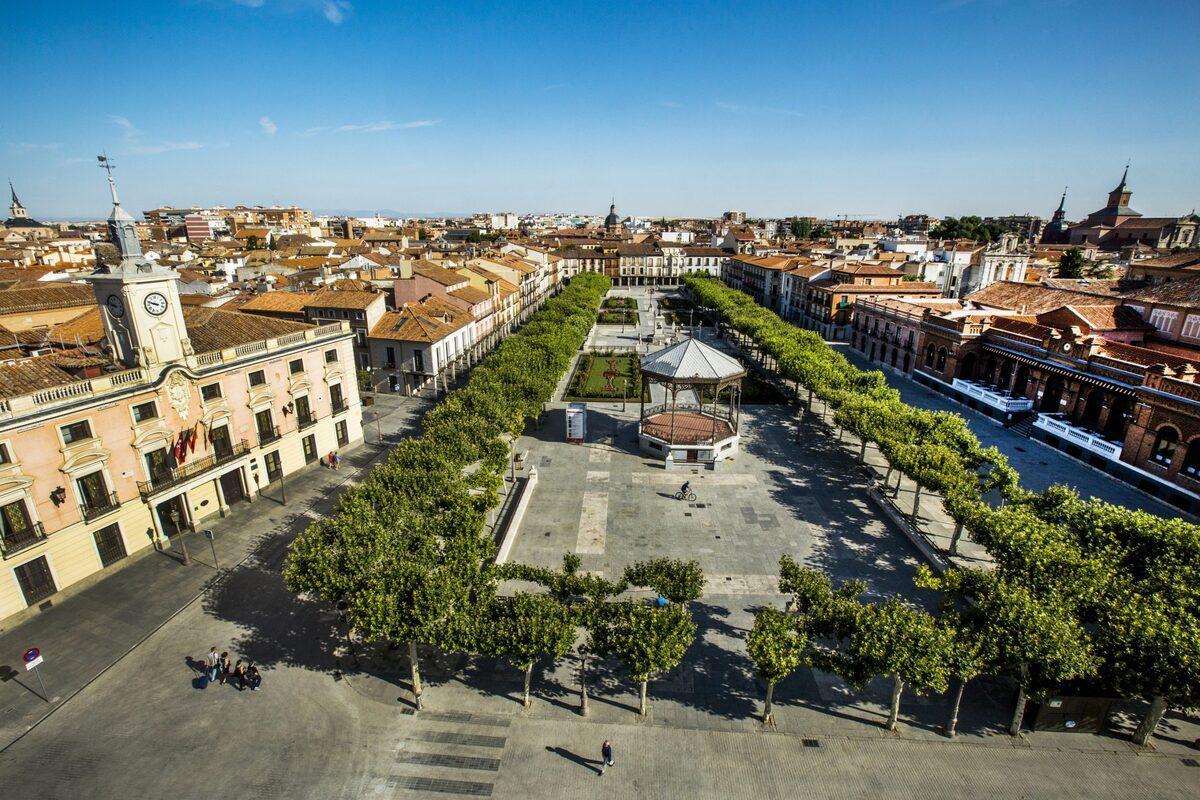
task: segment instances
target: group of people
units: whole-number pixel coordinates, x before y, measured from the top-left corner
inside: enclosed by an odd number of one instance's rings
[[[239,692],[247,688],[252,691],[257,691],[262,684],[262,677],[256,666],[250,661],[243,662],[240,658],[235,663],[231,663],[229,653],[225,651],[218,654],[216,646],[212,646],[204,661],[204,676],[208,682],[218,682],[223,685],[230,681]]]

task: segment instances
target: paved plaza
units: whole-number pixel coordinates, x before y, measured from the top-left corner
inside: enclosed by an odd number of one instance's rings
[[[298,480],[289,507],[265,499],[221,530],[231,568],[204,582],[164,555],[136,564],[0,637],[5,660],[14,665],[22,644],[56,635],[47,666],[79,644],[82,660],[105,669],[46,672],[56,711],[35,727],[30,684],[23,674],[0,685],[4,708],[0,782],[35,797],[142,797],[369,798],[487,796],[499,798],[617,797],[660,798],[951,798],[986,792],[992,797],[1115,798],[1192,798],[1200,775],[1190,743],[1200,732],[1194,722],[1169,714],[1154,749],[1139,751],[1118,735],[1004,734],[1013,690],[1001,681],[977,680],[968,687],[957,741],[940,736],[948,698],[905,696],[898,732],[882,730],[890,684],[880,679],[860,693],[827,674],[803,669],[776,688],[776,729],[766,731],[755,719],[764,688],[755,680],[744,642],[756,607],[783,604],[776,577],[781,553],[842,579],[862,577],[872,598],[898,593],[926,606],[934,600],[911,586],[919,555],[899,532],[882,521],[866,492],[870,479],[854,462],[855,451],[811,420],[798,432],[792,407],[746,406],[740,454],[717,471],[663,465],[636,452],[636,403],[590,403],[588,439],[582,446],[565,443],[564,403],[556,402],[518,444],[540,475],[512,553],[512,560],[553,566],[574,551],[586,569],[614,577],[633,561],[659,556],[700,560],[708,579],[705,596],[693,606],[700,633],[681,667],[651,683],[652,715],[641,720],[634,688],[616,662],[592,663],[590,715],[578,715],[578,664],[574,657],[535,669],[533,708],[520,707],[521,675],[504,661],[424,652],[425,707],[412,709],[403,650],[382,646],[350,654],[335,613],[287,593],[279,573],[287,539],[313,515],[328,512],[340,484],[356,478],[379,450],[364,446],[338,477],[323,469]],[[218,686],[196,690],[194,662],[213,644],[261,666],[264,688],[255,694]],[[411,425],[412,410],[397,406],[381,419],[384,435],[393,437]],[[606,737],[616,745],[616,767],[598,776],[599,745]],[[672,494],[687,479],[698,500],[675,501]]]

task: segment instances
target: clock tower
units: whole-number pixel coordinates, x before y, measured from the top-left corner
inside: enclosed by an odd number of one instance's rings
[[[120,205],[111,171],[111,163],[101,156],[101,166],[107,169],[113,208],[107,222],[110,238],[121,253],[120,264],[99,267],[90,277],[102,315],[106,334],[116,359],[128,367],[152,367],[181,360],[193,352],[186,328],[178,292],[178,273],[144,257],[136,233],[135,220]]]

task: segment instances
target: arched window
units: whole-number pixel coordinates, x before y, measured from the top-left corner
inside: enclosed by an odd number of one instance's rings
[[[1179,433],[1172,427],[1166,426],[1158,431],[1152,452],[1152,459],[1159,464],[1170,465],[1172,462],[1179,443]]]
[[[947,357],[947,350],[943,347],[937,349],[937,357],[935,369],[940,372],[944,370]]]
[[[1183,472],[1192,477],[1197,477],[1200,473],[1200,438],[1193,440],[1188,447],[1183,466]]]
[[[929,367],[933,367],[936,351],[935,346],[931,344],[926,348],[925,361],[925,366]]]

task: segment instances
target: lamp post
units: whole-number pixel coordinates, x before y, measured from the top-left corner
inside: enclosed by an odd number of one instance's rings
[[[179,522],[179,510],[177,506],[173,506],[170,513],[176,532],[179,542],[184,566],[191,566],[190,556],[187,549],[184,535]]]

